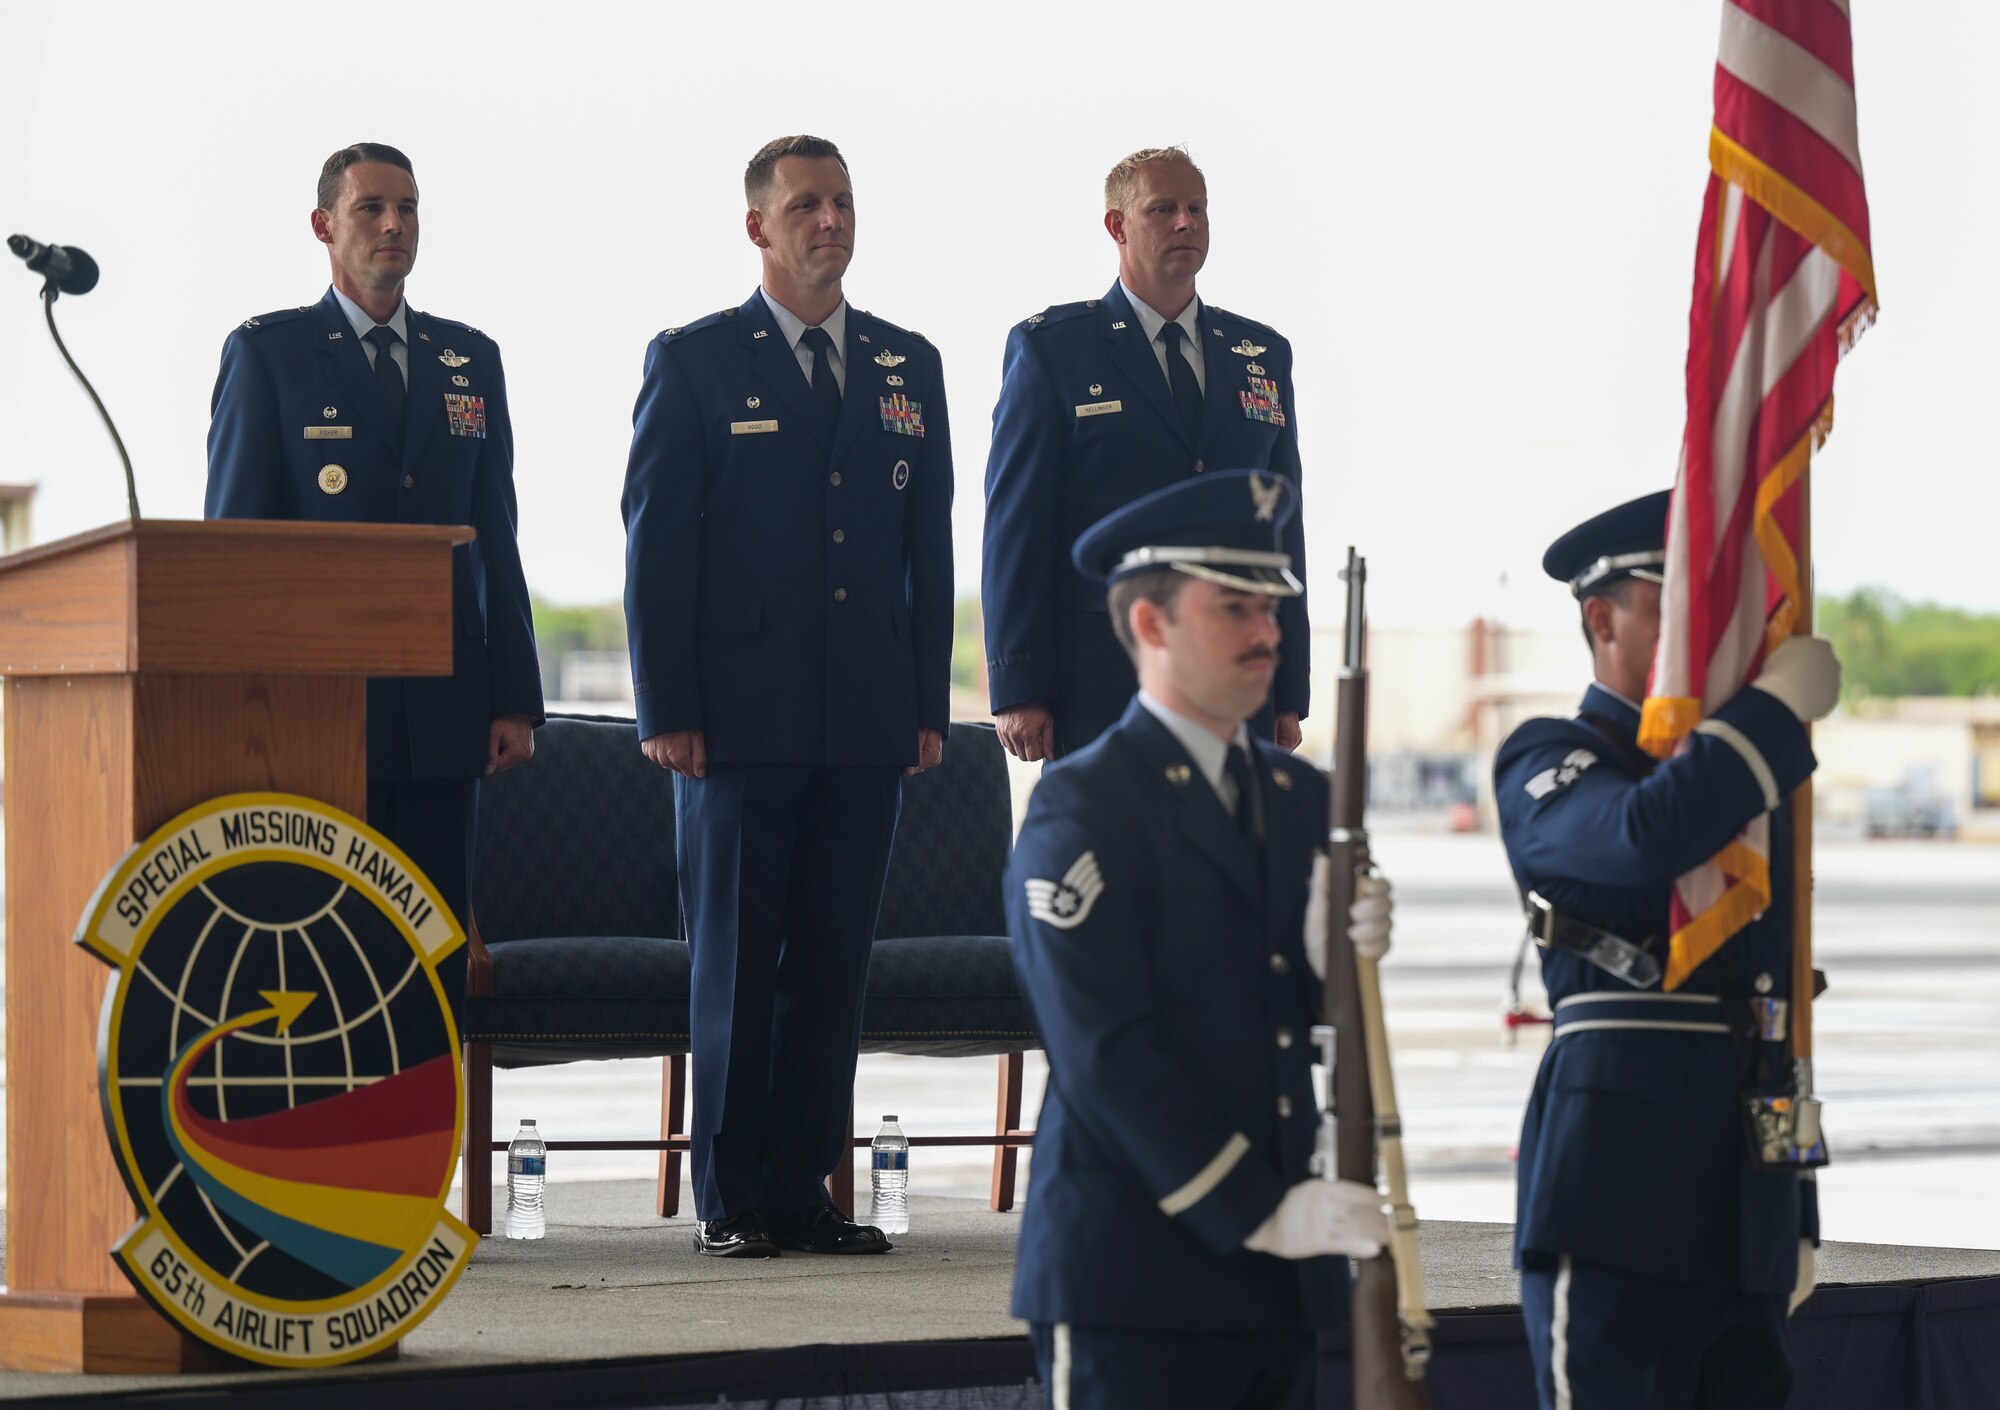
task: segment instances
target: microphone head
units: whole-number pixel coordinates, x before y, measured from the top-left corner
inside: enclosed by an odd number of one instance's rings
[[[21,234],[14,234],[7,237],[7,244],[10,251],[18,257],[25,260],[31,257],[36,247],[36,242]]]
[[[97,285],[100,275],[99,267],[93,258],[77,247],[65,247],[69,268],[57,281],[57,286],[61,292],[74,296],[87,293]]]

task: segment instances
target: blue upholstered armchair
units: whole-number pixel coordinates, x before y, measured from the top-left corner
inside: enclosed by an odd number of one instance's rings
[[[491,1184],[478,1157],[505,1144],[492,1140],[491,1069],[650,1055],[665,1058],[659,1140],[646,1142],[564,1141],[557,1148],[659,1150],[658,1209],[664,1217],[678,1212],[687,1100],[689,961],[678,914],[671,777],[640,754],[632,720],[556,715],[539,732],[531,764],[487,780],[482,790],[464,1042],[467,1096],[465,1218],[476,1231],[491,1231]],[[1012,967],[1000,883],[1011,843],[1011,808],[1004,755],[990,726],[955,724],[940,767],[908,781],[871,964],[862,1038],[863,1052],[1000,1058],[999,1107],[993,1136],[916,1136],[912,1144],[994,1144],[993,1206],[1013,1207],[1017,1150],[1033,1139],[1021,1126],[1022,1054],[1041,1045]],[[852,1212],[852,1159],[831,1177],[835,1199]]]

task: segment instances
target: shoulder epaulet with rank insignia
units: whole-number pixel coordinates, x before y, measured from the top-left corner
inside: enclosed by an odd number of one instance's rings
[[[1049,306],[1042,312],[1030,316],[1021,324],[1032,331],[1056,323],[1065,322],[1093,311],[1099,306],[1100,300],[1090,300]]]
[[[1214,305],[1206,305],[1207,312],[1263,331],[1273,336],[1281,336],[1276,329],[1267,323]]]
[[[426,312],[420,315],[429,321],[485,339],[489,342],[493,341],[490,336],[477,328],[459,321],[432,314]]]
[[[245,319],[239,326],[243,331],[258,332],[264,328],[294,321],[311,312],[313,306],[309,305],[295,308],[275,311]]]
[[[685,325],[667,327],[658,335],[663,341],[685,337],[723,324],[724,320],[735,316],[737,311],[734,307],[712,313]]]

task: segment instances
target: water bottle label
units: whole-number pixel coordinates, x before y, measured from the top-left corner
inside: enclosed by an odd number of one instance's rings
[[[873,1152],[872,1169],[880,1171],[908,1171],[908,1151],[877,1150]]]
[[[510,1175],[545,1176],[545,1156],[534,1156],[510,1155],[508,1159],[508,1170]]]

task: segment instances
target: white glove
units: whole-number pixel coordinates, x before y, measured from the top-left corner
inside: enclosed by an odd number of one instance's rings
[[[1309,885],[1309,897],[1305,914],[1303,942],[1306,955],[1314,975],[1323,981],[1326,972],[1328,884],[1330,863],[1327,852],[1316,850]]]
[[[1816,1248],[1811,1238],[1802,1238],[1800,1242],[1797,1280],[1788,1305],[1788,1315],[1795,1313],[1816,1287]]]
[[[1790,637],[1768,656],[1761,673],[1750,685],[1781,700],[1801,722],[1808,723],[1826,717],[1838,703],[1842,676],[1841,667],[1831,642],[1819,637]]]
[[[1287,1259],[1299,1259],[1338,1254],[1364,1259],[1377,1257],[1390,1232],[1382,1198],[1374,1188],[1356,1182],[1309,1179],[1290,1187],[1273,1213],[1244,1241],[1245,1248]]]
[[[1385,876],[1365,876],[1357,879],[1354,900],[1350,908],[1349,936],[1358,955],[1373,960],[1380,960],[1389,951],[1393,905],[1391,884]]]

